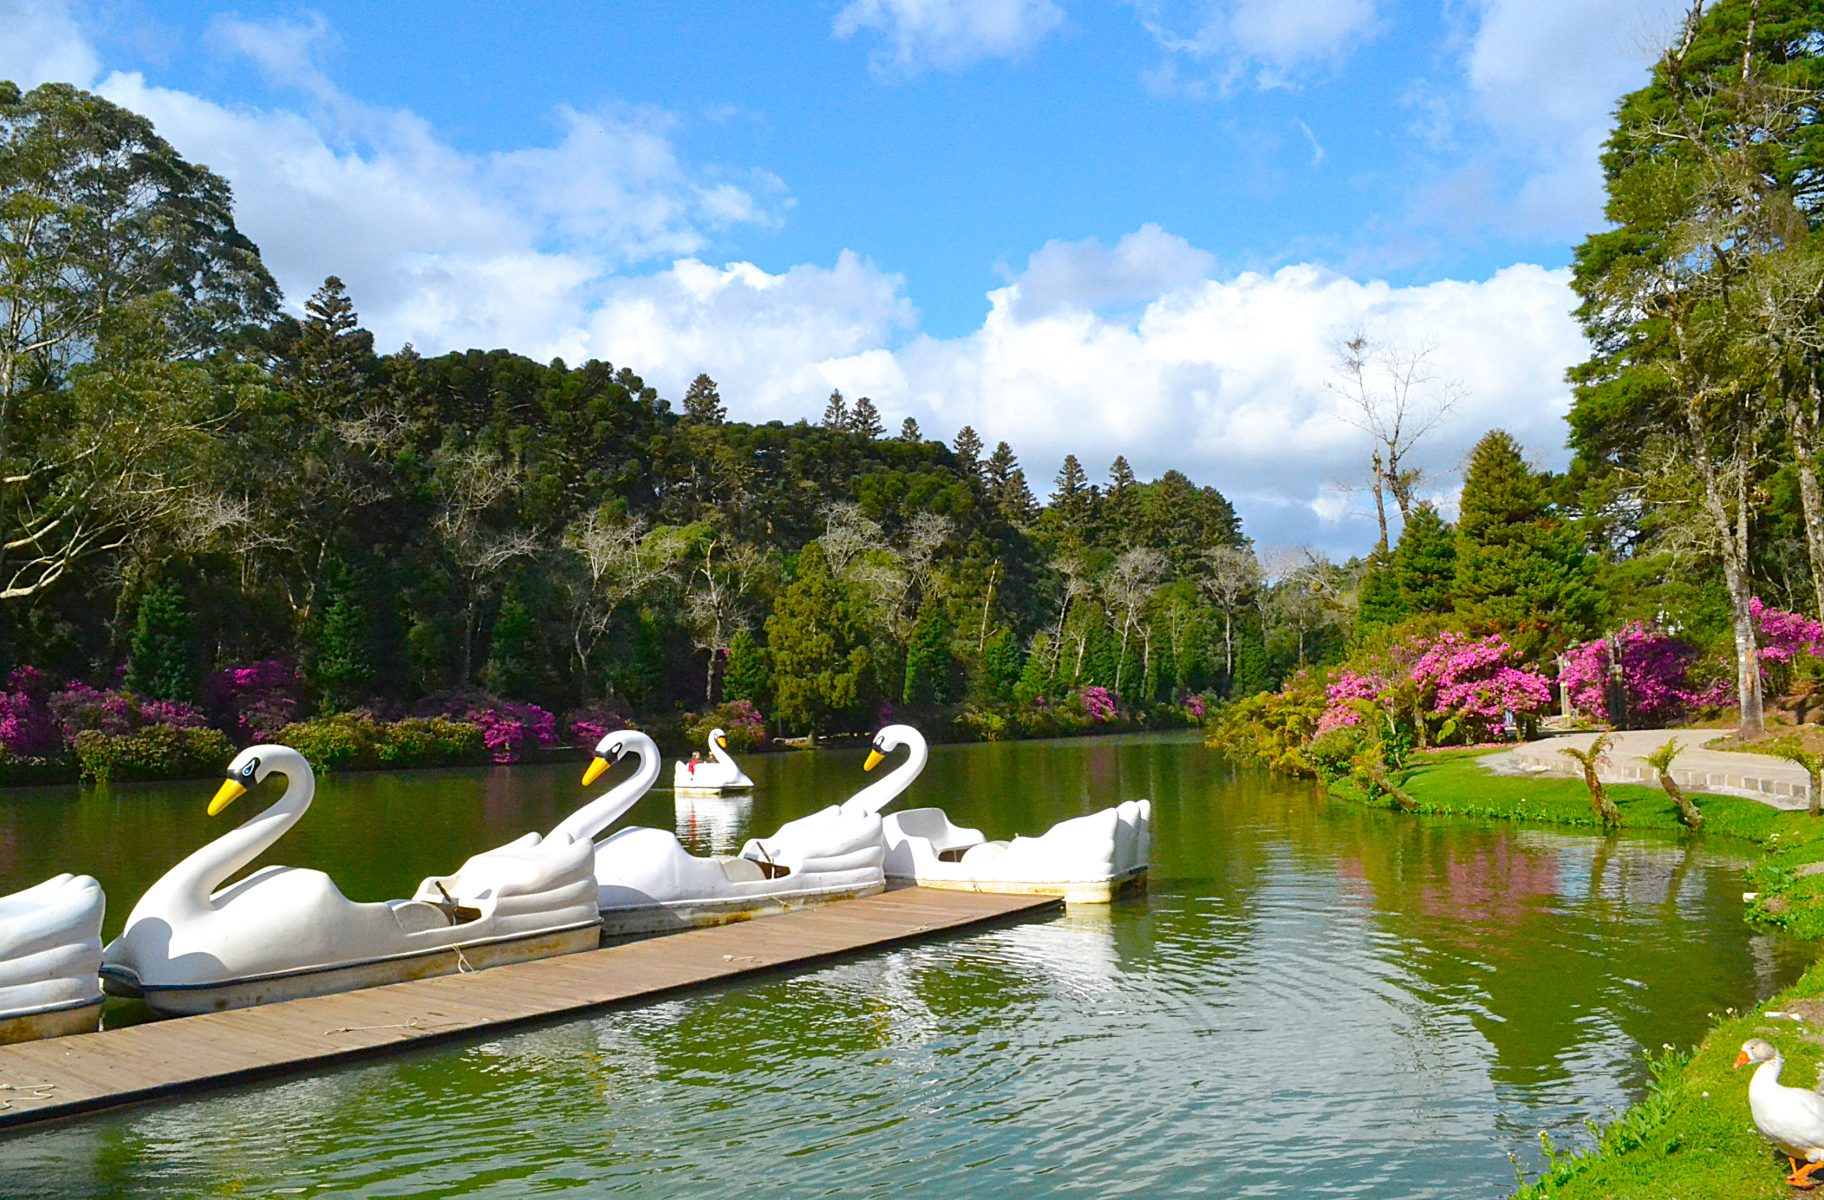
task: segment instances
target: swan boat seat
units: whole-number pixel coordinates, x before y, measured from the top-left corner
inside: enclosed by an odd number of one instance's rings
[[[63,873],[33,887],[0,898],[0,1045],[96,1030],[103,997],[99,976],[102,952],[100,933],[106,901],[100,884],[91,877]]]

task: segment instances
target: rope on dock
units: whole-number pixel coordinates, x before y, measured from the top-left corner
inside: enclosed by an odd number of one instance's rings
[[[405,1029],[420,1030],[458,1023],[448,1021],[429,1024],[417,1017],[413,1017],[401,1023],[349,1026],[338,1027],[325,1030],[325,1036],[337,1034],[388,1029]]]
[[[47,1083],[23,1085],[16,1085],[0,1082],[0,1092],[18,1092],[23,1094],[16,1098],[19,1101],[47,1101],[52,1098],[49,1093],[57,1089],[58,1085],[54,1083]],[[0,1096],[0,1112],[11,1108],[16,1100]]]

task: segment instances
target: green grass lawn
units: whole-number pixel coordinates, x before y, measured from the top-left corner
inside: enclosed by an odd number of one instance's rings
[[[1646,1099],[1602,1130],[1593,1151],[1571,1155],[1548,1147],[1549,1167],[1538,1180],[1516,1193],[1516,1200],[1755,1200],[1796,1195],[1784,1182],[1788,1167],[1751,1124],[1746,1098],[1749,1071],[1731,1068],[1742,1041],[1759,1036],[1774,1042],[1788,1059],[1783,1082],[1801,1087],[1815,1082],[1824,1048],[1810,1031],[1824,1027],[1824,966],[1820,963],[1789,989],[1749,1012],[1718,1014],[1718,1023],[1695,1050],[1668,1052],[1654,1061],[1654,1088]],[[1800,812],[1781,812],[1746,798],[1694,795],[1706,819],[1702,837],[1735,837],[1761,846],[1764,855],[1749,874],[1761,897],[1748,907],[1748,919],[1782,927],[1803,938],[1824,938],[1824,871],[1805,873],[1810,864],[1824,863],[1824,821]],[[1477,761],[1493,751],[1461,750],[1417,754],[1396,781],[1418,803],[1418,812],[1530,821],[1601,831],[1582,780],[1496,775]],[[1623,829],[1681,830],[1676,808],[1661,790],[1643,785],[1604,785],[1622,814]],[[1331,786],[1332,794],[1357,803],[1387,804],[1346,780]],[[1764,1012],[1809,1008],[1807,1025],[1764,1018]]]

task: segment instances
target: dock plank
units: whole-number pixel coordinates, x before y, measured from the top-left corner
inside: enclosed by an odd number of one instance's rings
[[[687,989],[717,986],[754,974],[817,964],[829,958],[1056,910],[1057,899],[904,887],[870,897],[820,905],[784,915],[632,941],[582,953],[255,1007],[0,1047],[0,1132],[85,1113],[373,1057],[411,1047],[673,995]]]

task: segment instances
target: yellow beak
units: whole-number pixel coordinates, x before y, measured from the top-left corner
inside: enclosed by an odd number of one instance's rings
[[[728,748],[725,736],[717,739],[717,743],[718,747],[725,750]]]
[[[872,748],[864,764],[864,772],[871,772],[878,764],[884,760],[884,755],[878,750]]]
[[[212,817],[218,814],[248,790],[243,785],[231,778],[221,784],[208,806],[208,815]]]
[[[593,783],[610,768],[610,764],[604,757],[596,756],[588,766],[582,778],[582,785],[587,786]]]

